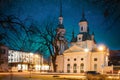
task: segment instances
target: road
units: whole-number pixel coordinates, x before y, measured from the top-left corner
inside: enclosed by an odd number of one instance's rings
[[[47,79],[52,80],[72,80],[79,79],[86,80],[86,76],[85,76],[81,74],[72,74],[58,73],[39,73],[41,72],[35,73],[36,72],[32,73],[31,72],[31,76],[29,72],[15,72],[13,73],[0,73],[0,80],[49,80]],[[119,80],[120,78],[118,75],[110,75],[106,77],[108,78],[108,80],[110,79]],[[33,78],[30,78],[31,77]]]
[[[13,73],[0,73],[0,76],[2,76],[2,79],[0,79],[1,80],[45,80],[49,79],[52,80],[60,80],[60,79],[64,80],[68,80],[69,79],[65,79],[63,78],[68,78],[73,79],[73,80],[77,78],[78,79],[79,78],[80,79],[85,77],[86,76],[81,76],[78,74],[73,74],[75,75],[71,74],[67,75],[69,74],[61,74],[57,73],[59,74],[55,73],[32,73],[31,76],[29,72],[13,72],[15,73],[11,72]],[[30,78],[31,77],[33,78]]]

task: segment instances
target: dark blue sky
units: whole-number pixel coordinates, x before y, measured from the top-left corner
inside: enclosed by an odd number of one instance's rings
[[[74,29],[76,36],[79,32],[79,28],[78,23],[81,18],[82,13],[82,9],[84,6],[85,16],[89,23],[89,27],[91,32],[94,31],[95,35],[95,40],[96,38],[97,43],[101,43],[106,45],[111,49],[120,49],[120,11],[120,6],[118,5],[120,2],[118,3],[114,2],[109,2],[109,1],[113,1],[111,0],[62,0],[63,8],[63,13],[64,21],[63,21],[66,31],[66,37],[70,40],[72,31],[74,27]],[[15,15],[24,20],[24,19],[28,18],[33,19],[33,20],[39,22],[37,23],[41,23],[48,19],[48,17],[53,18],[58,18],[59,14],[59,9],[60,3],[59,5],[59,0],[0,0],[0,12],[9,15]],[[103,2],[104,1],[108,1],[107,3]],[[115,1],[120,1],[118,0],[114,0]],[[99,2],[94,2],[97,1]],[[110,4],[112,3],[112,5]]]

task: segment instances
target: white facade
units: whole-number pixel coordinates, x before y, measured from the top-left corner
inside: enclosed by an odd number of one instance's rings
[[[56,62],[57,68],[57,72],[72,73],[82,73],[88,71],[96,71],[102,73],[103,73],[104,68],[107,67],[108,67],[108,58],[109,54],[107,50],[101,51],[98,50],[94,51],[86,51],[84,50],[86,49],[82,48],[79,47],[75,45],[71,47],[67,50],[65,51],[64,51],[63,55],[59,55],[57,58]]]
[[[90,34],[89,31],[88,23],[86,19],[85,18],[84,12],[83,11],[82,18],[79,23],[80,32],[79,33],[75,38],[73,33],[73,36],[71,42],[71,47],[70,45],[69,49],[65,50],[62,55],[58,55],[57,58],[56,62],[57,72],[72,73],[82,73],[88,71],[95,71],[103,73],[104,68],[107,67],[108,67],[108,55],[109,57],[108,49],[104,46],[99,50],[96,43],[94,39],[94,31],[93,34]]]
[[[9,66],[12,66],[12,69],[17,71],[20,70],[25,70],[26,71],[30,69],[39,70],[40,70],[42,66],[41,66],[43,63],[43,59],[42,55],[37,54],[33,53],[23,52],[21,51],[9,50],[8,55],[8,60]]]
[[[108,66],[108,53],[105,51],[101,51],[103,52],[99,51],[91,52],[92,51],[85,52],[85,51],[84,49],[77,46],[72,46],[72,47],[64,52],[64,64],[65,62],[64,67],[64,72],[79,73],[80,73],[88,71],[94,71],[101,72],[102,74],[103,67]]]

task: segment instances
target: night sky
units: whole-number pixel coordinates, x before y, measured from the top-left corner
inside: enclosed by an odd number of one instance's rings
[[[85,16],[89,24],[90,32],[91,34],[94,30],[95,35],[95,39],[98,44],[104,44],[108,47],[113,50],[120,50],[120,4],[119,6],[120,1],[118,0],[62,0],[63,17],[64,19],[63,23],[65,27],[66,31],[66,36],[68,40],[69,41],[70,41],[72,34],[73,29],[74,29],[76,36],[79,32],[79,28],[78,23],[80,21],[82,13],[82,9],[84,8]],[[27,18],[33,19],[33,20],[38,22],[39,23],[43,22],[43,21],[47,20],[48,17],[53,18],[58,18],[59,14],[60,1],[58,0],[0,0],[0,13],[6,14],[9,15],[13,15],[17,16],[22,20],[26,19]]]

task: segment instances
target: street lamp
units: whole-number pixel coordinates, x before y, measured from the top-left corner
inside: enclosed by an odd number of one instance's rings
[[[85,52],[89,52],[89,49],[87,48],[84,49]]]
[[[98,48],[99,51],[104,51],[105,50],[105,46],[103,45],[99,45]]]

